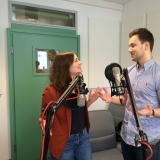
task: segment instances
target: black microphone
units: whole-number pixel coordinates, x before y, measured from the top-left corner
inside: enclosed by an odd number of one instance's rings
[[[109,80],[111,87],[111,96],[115,95],[118,96],[119,96],[121,105],[123,103],[122,99],[123,101],[123,92],[121,83],[121,79],[122,69],[120,65],[116,63],[112,63],[106,67],[105,71],[105,75],[108,80]],[[116,92],[115,90],[116,88]]]

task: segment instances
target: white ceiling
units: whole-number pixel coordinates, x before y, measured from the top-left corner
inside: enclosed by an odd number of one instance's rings
[[[130,1],[133,1],[131,0],[103,0],[103,1],[106,1],[120,4],[124,4]],[[97,0],[98,1],[102,1],[102,0]]]

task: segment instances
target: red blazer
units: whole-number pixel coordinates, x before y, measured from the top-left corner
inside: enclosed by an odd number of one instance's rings
[[[52,128],[52,136],[50,136],[49,147],[49,149],[52,155],[57,159],[59,159],[61,156],[68,141],[70,134],[72,117],[71,114],[72,114],[71,110],[64,105],[62,105],[58,110],[55,115],[54,118]],[[53,86],[47,86],[43,93],[42,102],[41,108],[42,106],[42,108],[51,101],[57,101],[59,97],[59,94],[58,94]],[[87,106],[85,106],[85,117],[87,130],[89,133],[89,127],[90,127],[88,111]]]

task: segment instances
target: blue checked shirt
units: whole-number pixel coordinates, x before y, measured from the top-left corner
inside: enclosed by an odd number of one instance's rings
[[[157,64],[157,63],[152,59],[143,65],[142,69],[138,72],[138,65],[135,65],[128,68],[128,73],[134,96],[137,108],[139,110],[143,109],[150,103],[153,109],[159,108],[160,106],[160,65]],[[136,122],[133,114],[131,111],[130,99],[127,91],[126,94],[127,100],[125,108],[125,112],[121,133],[122,138],[127,144],[135,146],[135,136],[138,134]],[[144,116],[140,116],[140,120],[142,125],[143,132],[147,134],[148,140],[149,142],[154,140],[156,139],[160,139],[160,118],[148,118]]]

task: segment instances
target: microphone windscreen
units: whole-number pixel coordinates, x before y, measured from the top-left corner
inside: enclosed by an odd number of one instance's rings
[[[115,77],[114,79],[112,68],[115,67],[119,67],[120,71],[120,73],[122,73],[122,69],[120,65],[116,63],[111,63],[110,65],[106,66],[105,71],[105,77],[110,81],[115,82]]]
[[[119,67],[114,67],[112,68],[113,74],[114,75],[115,75],[119,74],[120,76],[120,71]]]

